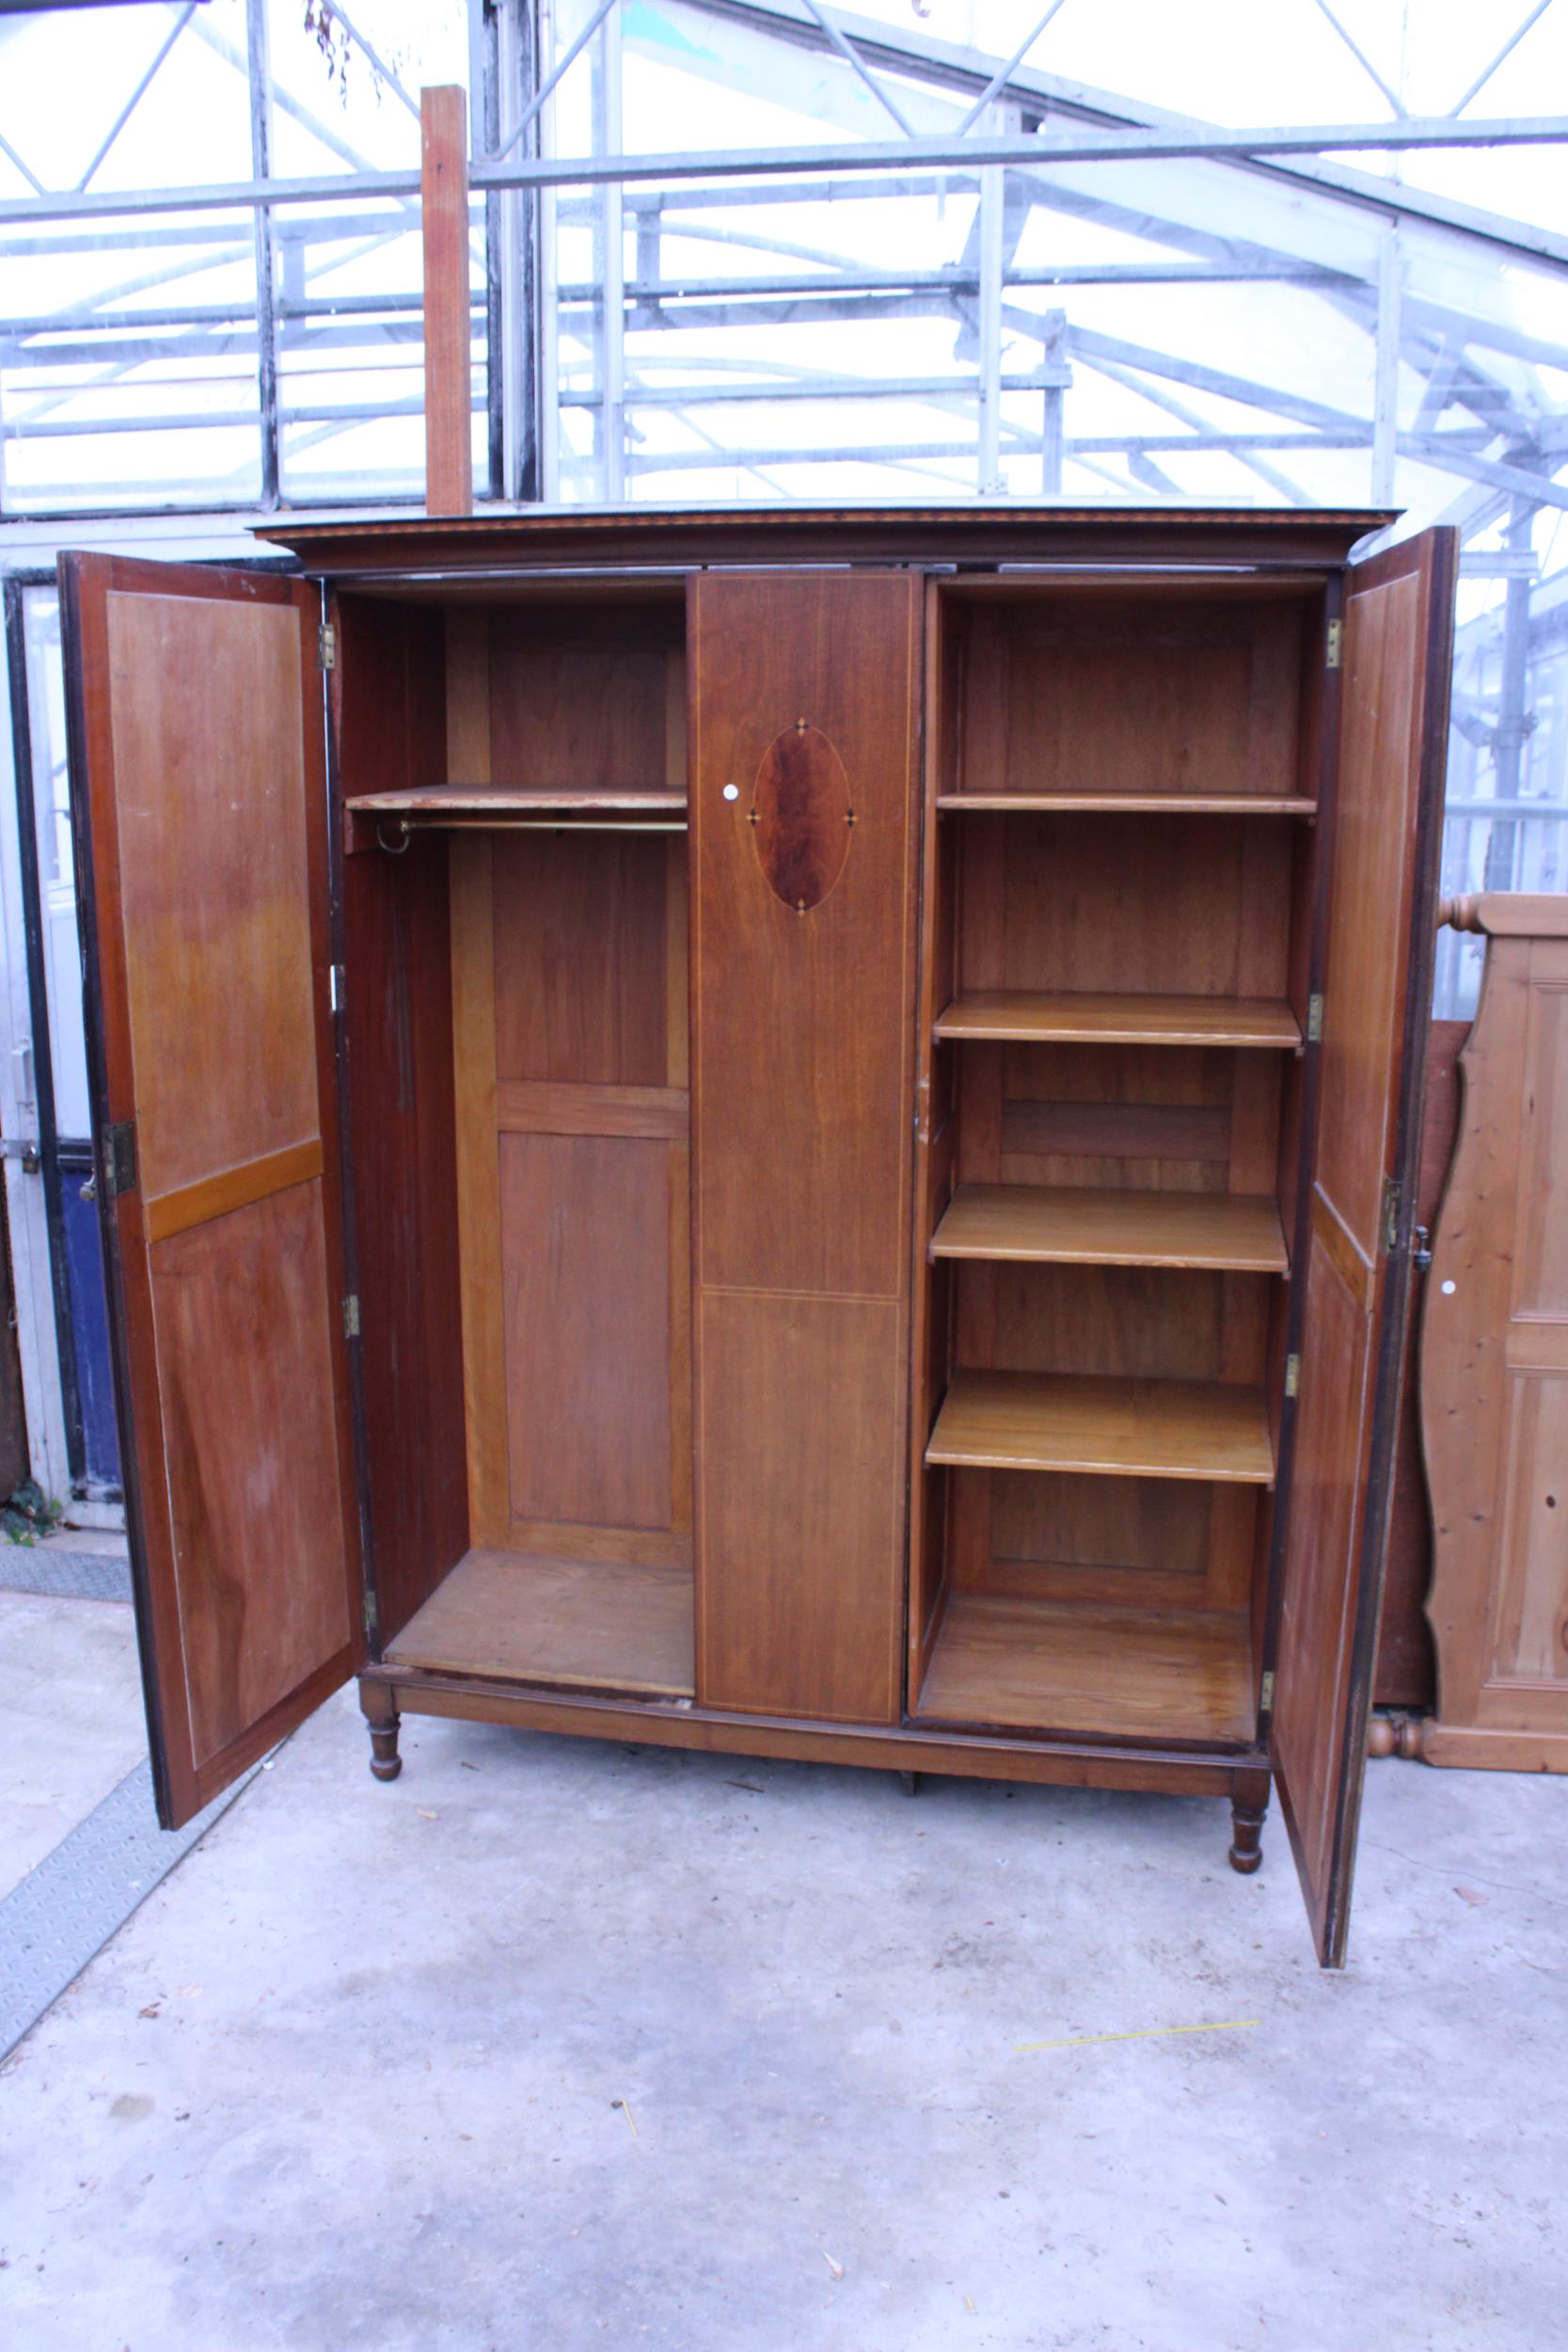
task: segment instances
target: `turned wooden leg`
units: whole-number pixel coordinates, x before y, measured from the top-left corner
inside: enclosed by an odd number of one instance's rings
[[[1261,1834],[1268,1807],[1270,1777],[1267,1772],[1238,1772],[1232,1784],[1232,1838],[1227,1856],[1231,1866],[1239,1874],[1251,1875],[1261,1867]]]
[[[399,1775],[403,1765],[398,1747],[401,1718],[391,1692],[383,1685],[361,1682],[359,1692],[361,1708],[366,1720],[372,1744],[371,1772],[379,1781],[389,1782]]]

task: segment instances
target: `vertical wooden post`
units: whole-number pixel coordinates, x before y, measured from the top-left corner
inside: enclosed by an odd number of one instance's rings
[[[423,248],[426,473],[426,510],[429,515],[469,515],[473,508],[467,176],[466,95],[461,87],[444,86],[421,90],[421,207]]]

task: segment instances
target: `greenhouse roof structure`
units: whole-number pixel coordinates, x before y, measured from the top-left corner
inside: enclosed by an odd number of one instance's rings
[[[1178,10],[1129,0],[863,0],[858,13],[817,0],[189,0],[0,14],[0,559],[121,516],[396,506],[423,493],[419,87],[462,82],[469,96],[474,449],[479,497],[495,504],[865,498],[1389,506],[1459,526],[1464,545],[1449,884],[1560,887],[1568,482],[1568,118],[1545,103],[1568,87],[1568,0],[1465,12],[1449,0],[1284,0],[1265,12],[1231,0]]]

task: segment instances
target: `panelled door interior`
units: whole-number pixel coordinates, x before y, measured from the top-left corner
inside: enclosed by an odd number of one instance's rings
[[[1446,531],[1349,561],[1382,514],[735,509],[276,527],[301,573],[62,558],[99,1158],[141,1641],[162,1819],[179,1823],[355,1673],[382,1778],[407,1710],[702,1749],[1228,1799],[1233,1866],[1250,1873],[1275,1777],[1320,1958],[1343,1962],[1405,1324],[1454,559]]]

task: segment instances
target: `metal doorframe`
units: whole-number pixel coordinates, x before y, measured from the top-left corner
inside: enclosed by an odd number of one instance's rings
[[[20,908],[30,1031],[32,1121],[22,1113],[22,1131],[4,1139],[7,1161],[19,1162],[24,1181],[35,1172],[41,1181],[43,1222],[53,1314],[52,1349],[36,1329],[21,1350],[34,1476],[43,1468],[46,1489],[79,1501],[119,1505],[123,1491],[115,1485],[90,1489],[62,1185],[84,1180],[93,1167],[91,1136],[61,1138],[58,1131],[38,838],[32,723],[24,604],[28,590],[55,588],[53,569],[22,569],[5,576],[3,594]],[[37,1282],[24,1284],[17,1265],[17,1314],[37,1313]],[[64,1447],[64,1465],[53,1461],[56,1425]],[[28,1217],[27,1244],[35,1247],[36,1224]],[[17,1196],[8,1169],[8,1209]],[[12,1229],[13,1267],[21,1256]]]

